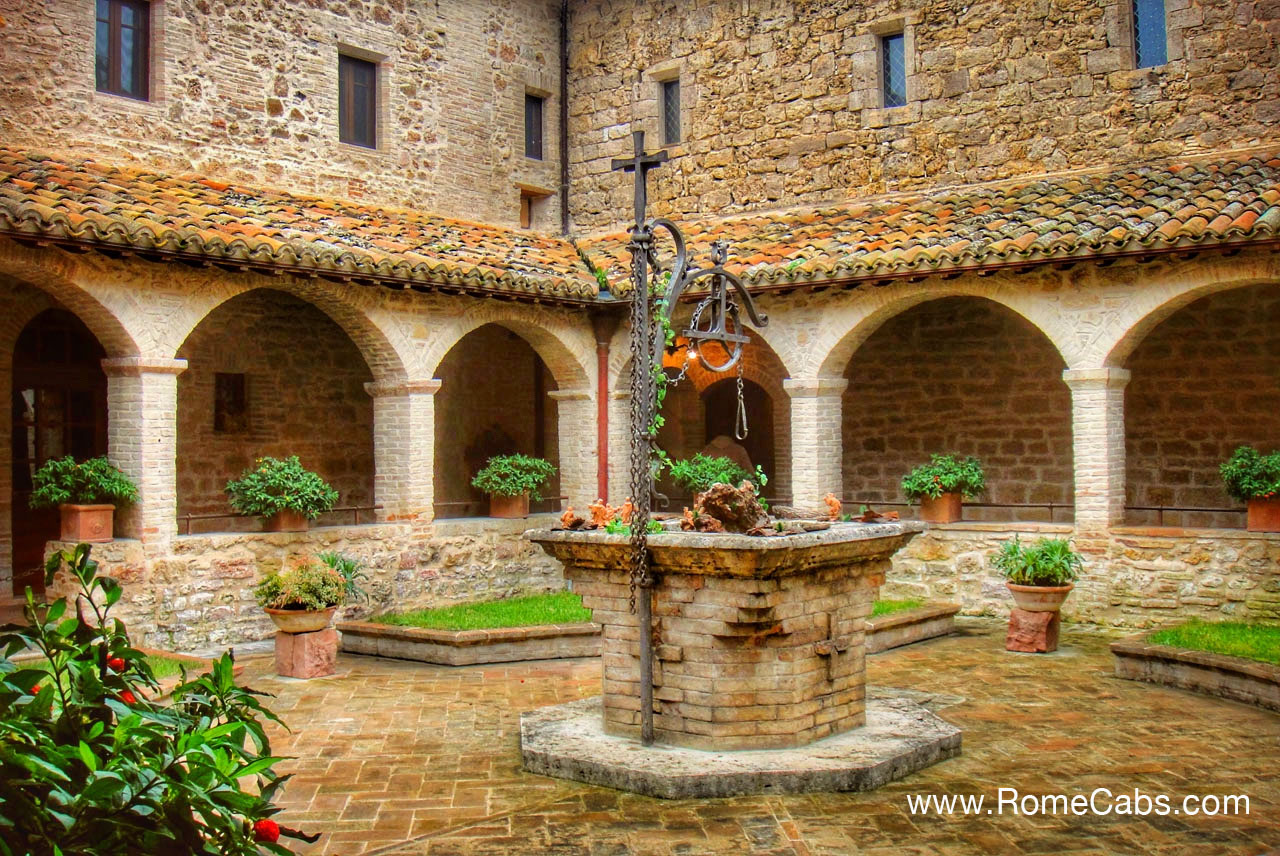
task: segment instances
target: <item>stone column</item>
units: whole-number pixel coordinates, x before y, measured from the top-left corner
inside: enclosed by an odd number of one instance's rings
[[[590,389],[552,390],[546,395],[557,404],[560,492],[568,497],[567,502],[581,512],[596,498],[597,476],[596,434],[597,430],[597,415],[594,398]]]
[[[1078,530],[1098,531],[1123,522],[1125,496],[1125,455],[1124,390],[1131,376],[1128,370],[1116,368],[1068,369],[1062,375],[1072,392],[1075,511],[1075,524]]]
[[[609,462],[610,496],[603,499],[615,505],[619,505],[632,493],[630,471],[631,439],[630,433],[631,417],[630,411],[631,399],[629,391],[623,390],[616,390],[611,393],[608,403],[610,439],[609,452],[610,458]]]
[[[143,357],[104,358],[102,365],[108,380],[108,454],[111,460],[136,482],[139,493],[139,501],[117,513],[117,533],[151,544],[166,544],[177,532],[176,509],[177,376],[187,368],[187,360]]]
[[[791,421],[791,490],[794,507],[808,511],[826,511],[822,499],[830,491],[842,497],[842,396],[848,385],[848,380],[843,378],[818,378],[814,379],[784,379],[783,387],[790,397]]]
[[[403,520],[430,521],[433,517],[434,477],[434,400],[442,384],[439,379],[366,383],[365,388],[373,400],[374,422],[374,502],[382,507],[377,518],[388,521]]]

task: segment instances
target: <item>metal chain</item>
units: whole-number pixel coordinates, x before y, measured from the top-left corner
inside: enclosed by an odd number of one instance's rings
[[[735,419],[735,438],[740,441],[747,438],[749,431],[744,395],[744,369],[742,361],[739,361],[736,380],[737,408]]]
[[[636,613],[636,588],[648,584],[647,526],[649,517],[651,493],[650,487],[651,475],[649,430],[653,417],[652,385],[651,322],[649,308],[649,284],[645,266],[652,252],[646,239],[652,240],[646,227],[635,233],[630,247],[633,259],[630,351],[632,364],[630,413],[632,432],[630,479],[633,506],[630,542],[631,547],[628,606],[631,614]]]

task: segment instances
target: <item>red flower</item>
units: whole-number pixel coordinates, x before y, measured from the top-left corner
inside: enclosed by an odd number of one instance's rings
[[[131,690],[126,689],[119,696],[120,700],[127,704],[131,705],[137,703],[137,698]]]
[[[106,664],[108,668],[117,673],[125,670],[126,664],[122,658],[116,657],[107,659]]]
[[[261,819],[254,822],[253,827],[254,837],[258,842],[275,843],[278,841],[280,834],[280,829],[278,824],[274,820],[268,819]]]

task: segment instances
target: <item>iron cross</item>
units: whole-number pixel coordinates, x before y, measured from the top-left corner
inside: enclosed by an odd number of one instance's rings
[[[634,155],[630,158],[613,159],[612,164],[612,171],[620,170],[635,173],[635,222],[637,230],[644,226],[647,203],[647,173],[669,160],[666,150],[649,154],[644,152],[644,131],[638,130],[633,132]]]

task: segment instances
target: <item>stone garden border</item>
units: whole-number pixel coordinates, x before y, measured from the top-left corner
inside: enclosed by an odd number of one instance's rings
[[[954,618],[961,608],[958,604],[946,603],[931,603],[920,607],[866,619],[866,652],[870,654],[954,633]]]
[[[600,656],[601,626],[592,622],[456,631],[389,625],[366,621],[349,621],[336,624],[341,636],[341,650],[346,653],[404,659],[441,665],[460,666],[532,660]]]
[[[1148,682],[1225,698],[1280,712],[1280,666],[1253,660],[1151,643],[1147,641],[1150,632],[1114,641],[1110,646],[1115,658],[1115,672],[1117,677]]]

